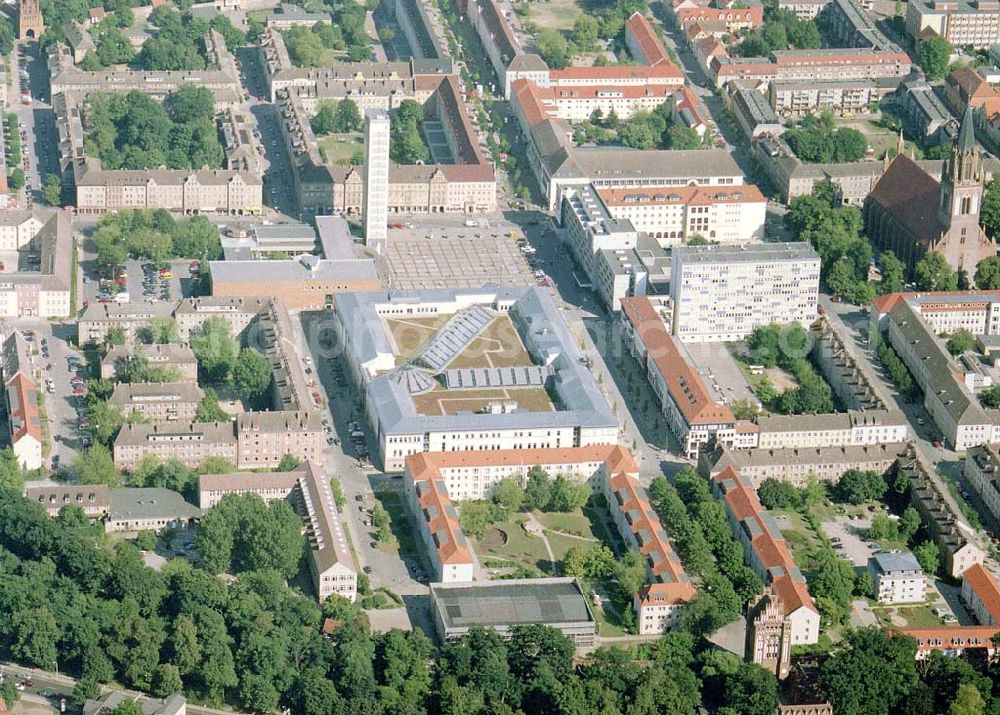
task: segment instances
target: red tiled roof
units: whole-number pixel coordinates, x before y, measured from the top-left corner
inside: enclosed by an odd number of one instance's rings
[[[972,290],[968,291],[938,291],[916,292],[905,292],[891,293],[876,297],[872,303],[878,313],[883,314],[888,313],[900,304],[912,298],[920,297],[922,303],[933,303],[933,297],[949,298],[960,296],[968,296],[971,302],[976,302],[976,298],[981,298],[983,303],[1000,300],[1000,290]]]
[[[641,188],[602,188],[597,191],[607,206],[662,205],[670,204],[677,205],[709,205],[723,203],[763,203],[767,200],[757,186],[751,184],[728,187],[712,186],[696,186]]]
[[[996,623],[1000,623],[1000,583],[995,576],[980,564],[975,564],[962,575],[964,579],[970,586]]]
[[[466,545],[458,519],[443,483],[436,479],[430,478],[421,480],[415,480],[418,492],[418,502],[429,532],[437,542],[437,551],[442,564],[472,564],[472,556]],[[437,535],[444,535],[439,539]]]
[[[496,450],[440,452],[423,452],[410,455],[406,458],[406,470],[416,479],[427,479],[429,474],[436,474],[442,469],[481,466],[538,466],[602,462],[607,464],[609,471],[638,474],[638,467],[628,449],[620,445],[595,445],[580,447],[525,449],[506,449]]]
[[[992,638],[1000,632],[1000,627],[994,626],[953,626],[936,628],[899,628],[895,632],[912,637],[917,640],[917,652],[940,650],[984,649],[992,647]]]
[[[550,70],[550,81],[554,86],[565,80],[577,82],[583,80],[591,80],[595,82],[634,79],[644,79],[648,80],[661,79],[677,80],[677,84],[683,83],[683,74],[679,68],[671,63],[661,63],[655,66],[638,66],[632,65],[585,67],[581,66],[568,67],[557,70]]]
[[[657,585],[668,586],[653,593],[660,601],[670,597],[676,602],[689,602],[693,597],[694,591],[679,559],[669,543],[658,516],[639,489],[638,481],[634,476],[622,473],[612,475],[609,486],[612,492],[620,496],[622,502],[618,504],[618,498],[613,498],[610,507],[624,513],[630,513],[629,521],[632,532],[642,543],[640,551],[646,558],[651,573]],[[644,599],[640,591],[640,601]],[[646,596],[652,595],[647,591]]]
[[[10,412],[8,418],[12,424],[11,442],[16,442],[26,436],[30,436],[41,442],[42,438],[36,394],[37,386],[22,373],[18,373],[13,379],[7,382],[8,396],[13,390],[16,395],[16,405],[14,405],[8,397]]]
[[[649,21],[640,12],[636,12],[627,20],[625,30],[639,48],[644,60],[651,66],[664,62],[670,62],[668,55],[662,43],[658,37]]]
[[[749,522],[755,526],[752,530],[745,528],[751,547],[763,569],[773,574],[771,584],[777,594],[784,603],[787,613],[791,613],[803,607],[817,611],[804,580],[793,576],[797,568],[794,559],[783,538],[772,533],[764,519],[766,512],[750,483],[742,479],[734,468],[728,467],[712,478],[716,483],[731,482],[734,486],[723,488],[723,499],[732,518],[742,524]]]
[[[549,112],[542,101],[540,88],[532,81],[521,78],[511,82],[512,99],[517,103],[529,126],[533,126],[550,118]]]
[[[671,398],[676,404],[689,425],[731,423],[736,421],[729,407],[711,399],[707,390],[699,375],[684,359],[662,320],[647,297],[623,298],[621,302],[623,312],[646,347],[649,359],[655,364],[669,390]]]
[[[899,155],[893,161],[871,191],[869,198],[892,216],[919,240],[932,240],[940,236],[943,229],[940,223],[937,212],[939,193],[939,183],[906,155]]]

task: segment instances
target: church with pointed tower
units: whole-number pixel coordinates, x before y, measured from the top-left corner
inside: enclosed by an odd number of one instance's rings
[[[865,200],[863,212],[865,231],[873,246],[881,250],[891,250],[906,266],[911,276],[917,262],[928,252],[940,252],[955,270],[963,269],[971,277],[978,262],[996,254],[996,243],[987,236],[980,225],[979,217],[985,179],[980,148],[975,137],[973,111],[969,106],[963,119],[958,137],[944,166],[940,183],[925,171],[911,158],[899,151]]]

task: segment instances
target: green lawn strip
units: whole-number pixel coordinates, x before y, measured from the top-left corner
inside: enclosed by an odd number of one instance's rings
[[[390,526],[391,538],[379,546],[380,550],[403,555],[417,554],[417,551],[412,530],[407,520],[407,515],[400,497],[396,492],[376,492],[374,495],[389,515],[391,524]]]

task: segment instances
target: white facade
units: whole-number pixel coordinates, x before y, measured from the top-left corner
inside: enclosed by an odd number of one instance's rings
[[[364,129],[365,177],[363,203],[364,223],[364,238],[367,245],[379,247],[387,240],[388,201],[389,185],[388,172],[389,168],[390,124],[388,113],[381,110],[367,110]]]
[[[605,189],[598,192],[611,216],[616,219],[630,221],[636,230],[654,238],[663,247],[682,245],[697,235],[714,243],[737,244],[763,238],[767,201],[756,186],[745,185],[737,187],[682,187],[667,189]]]
[[[42,444],[37,438],[29,434],[24,434],[12,442],[11,447],[18,464],[25,470],[33,470],[42,467]]]
[[[747,247],[691,246],[674,248],[671,261],[671,297],[674,305],[672,333],[683,340],[698,342],[737,341],[746,338],[756,327],[775,323],[782,324],[797,323],[806,328],[816,317],[820,272],[820,257],[808,243],[783,243]]]
[[[923,602],[926,597],[926,576],[910,552],[879,554],[869,560],[868,569],[875,583],[877,602],[887,604],[910,603]]]

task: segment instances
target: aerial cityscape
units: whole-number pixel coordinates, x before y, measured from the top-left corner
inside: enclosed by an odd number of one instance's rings
[[[1000,715],[1000,3],[983,0],[0,0],[0,713],[112,715]]]

